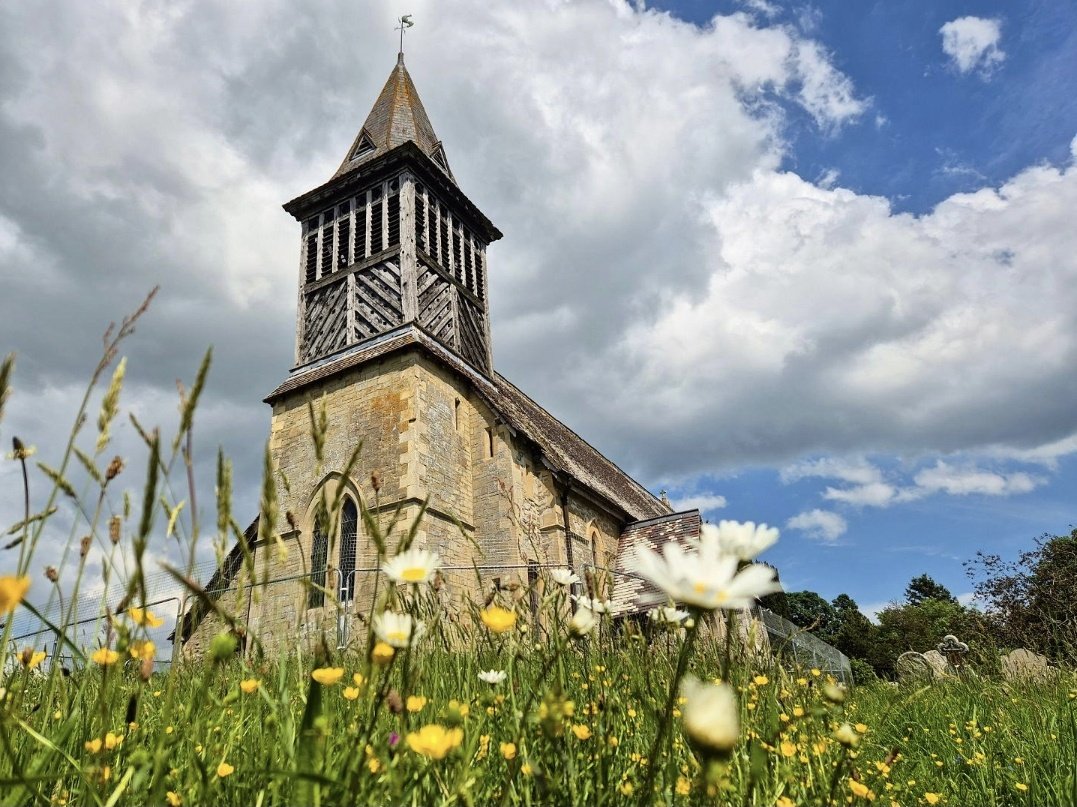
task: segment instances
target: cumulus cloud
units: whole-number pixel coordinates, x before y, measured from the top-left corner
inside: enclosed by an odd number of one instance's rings
[[[825,542],[833,542],[846,532],[848,527],[846,520],[836,512],[819,509],[814,509],[799,514],[789,519],[786,523],[786,527],[804,532],[811,538]]]
[[[992,472],[972,467],[956,468],[940,460],[934,467],[925,469],[915,475],[916,486],[925,493],[943,492],[952,495],[966,495],[975,494],[993,496],[1006,496],[1030,492],[1046,480],[1023,472],[1017,472],[1006,474]]]
[[[999,45],[1001,38],[1001,22],[997,19],[990,19],[971,16],[965,16],[945,23],[939,30],[942,40],[942,49],[953,65],[960,73],[965,74],[975,71],[987,76],[1005,60],[1006,55]]]
[[[724,508],[727,504],[727,500],[724,496],[715,494],[696,494],[674,499],[671,503],[675,511],[681,511],[693,509],[698,509],[704,513]]]

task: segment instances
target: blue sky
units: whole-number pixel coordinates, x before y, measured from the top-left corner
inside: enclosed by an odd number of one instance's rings
[[[1068,2],[852,2],[553,0],[501,3],[484,0],[309,0],[298,15],[293,3],[46,1],[0,5],[0,273],[4,282],[0,350],[18,352],[17,371],[0,438],[17,434],[55,462],[97,352],[103,325],[133,309],[155,283],[163,290],[129,346],[124,403],[145,423],[174,424],[176,378],[190,379],[207,344],[215,357],[197,428],[196,477],[203,517],[212,520],[215,447],[234,460],[236,513],[255,513],[269,414],[261,399],[292,367],[300,230],[279,205],[326,181],[336,170],[396,60],[395,18],[411,12],[406,62],[462,189],[505,233],[489,250],[492,349],[498,370],[653,490],[685,506],[701,504],[709,518],[765,521],[782,527],[783,539],[769,555],[789,587],[852,595],[868,611],[900,596],[909,578],[927,571],[960,595],[970,590],[960,563],[982,550],[1013,556],[1041,533],[1066,533],[1077,519],[1077,230],[1077,6]],[[23,512],[17,467],[0,463],[0,517],[12,524]],[[114,438],[132,468],[143,466],[143,445],[124,420]]]
[[[784,168],[814,182],[835,182],[858,193],[885,197],[894,211],[924,214],[950,195],[999,185],[1031,164],[1067,164],[1077,130],[1077,5],[1045,1],[928,3],[897,0],[852,3],[836,2],[772,2],[766,17],[796,27],[821,42],[831,52],[834,64],[852,79],[860,96],[870,99],[868,110],[856,124],[822,132],[807,112],[790,105]],[[769,555],[790,588],[811,588],[829,598],[846,591],[871,612],[887,601],[899,598],[910,577],[926,571],[959,595],[972,590],[962,564],[980,550],[1013,557],[1039,535],[1066,533],[1076,525],[1077,460],[1070,454],[1048,469],[995,461],[994,470],[1031,469],[1040,481],[1031,492],[1003,496],[938,493],[888,507],[850,506],[837,509],[849,530],[832,541],[814,540],[797,529],[785,529],[783,540]],[[694,480],[689,495],[722,495],[726,505],[708,512],[710,518],[762,519],[784,525],[798,513],[817,507],[830,482],[813,477],[785,483],[778,469],[752,467]],[[940,28],[965,15],[998,21],[1002,59],[991,68],[962,72],[941,47]],[[751,4],[702,0],[662,1],[653,5],[705,28],[715,14],[731,14]],[[877,455],[871,459],[884,468],[902,464],[893,455]]]

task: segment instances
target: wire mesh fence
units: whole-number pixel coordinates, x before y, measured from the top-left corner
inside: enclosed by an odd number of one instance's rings
[[[226,626],[213,620],[213,602],[231,614],[267,647],[295,647],[330,640],[340,649],[365,641],[381,567],[355,567],[351,553],[344,553],[351,559],[344,569],[325,565],[301,573],[244,581],[240,563],[231,568],[210,562],[194,567],[191,578],[201,581],[205,598],[190,596],[173,577],[164,573],[146,576],[147,606],[164,619],[164,624],[150,632],[157,649],[155,663],[162,668],[181,658],[186,643],[191,642],[188,655],[196,657],[207,639]],[[62,609],[59,601],[47,604],[42,614],[52,625],[24,612],[11,625],[9,666],[24,647],[47,650],[49,663],[74,664],[57,638],[55,627],[63,627],[67,638],[79,647],[92,649],[107,643],[112,629],[104,614],[106,602],[114,615],[125,590],[116,582],[114,590],[99,590],[72,608]],[[523,611],[531,610],[537,618],[544,587],[552,570],[565,568],[563,564],[541,564],[533,561],[521,564],[441,565],[434,586],[448,607],[458,594],[479,603],[499,595],[512,598]],[[815,667],[845,683],[852,683],[849,659],[837,649],[771,611],[758,606],[750,613],[765,627],[770,649],[779,659],[806,668]],[[610,599],[620,580],[638,577],[606,567],[582,564],[577,570],[580,578],[569,592],[581,597],[597,594],[600,599]],[[612,613],[614,628],[642,614]]]

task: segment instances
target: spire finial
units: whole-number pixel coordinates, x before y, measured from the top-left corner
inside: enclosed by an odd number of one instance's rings
[[[400,31],[400,36],[398,56],[398,62],[401,62],[403,58],[403,43],[404,33],[406,29],[412,27],[414,24],[411,14],[405,14],[398,19],[398,26],[393,29]]]

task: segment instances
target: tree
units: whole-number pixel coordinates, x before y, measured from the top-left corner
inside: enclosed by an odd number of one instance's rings
[[[860,610],[855,601],[849,595],[842,593],[830,603],[836,616],[827,640],[849,658],[867,660],[872,656],[876,639],[876,628]]]
[[[956,603],[956,599],[947,588],[925,573],[913,578],[905,589],[905,596],[907,604],[917,606],[929,600]]]
[[[810,591],[788,592],[786,599],[790,620],[799,627],[809,630],[824,641],[828,641],[837,619],[837,615],[832,605],[818,594]]]
[[[1006,561],[996,554],[977,553],[976,558],[966,564],[966,572],[974,584],[974,591],[1000,644],[1010,648],[1025,647],[1061,661],[1077,661],[1077,620],[1074,616],[1074,594],[1077,590],[1077,528],[1067,536],[1044,535],[1036,539],[1034,548],[1021,553],[1016,562]]]

